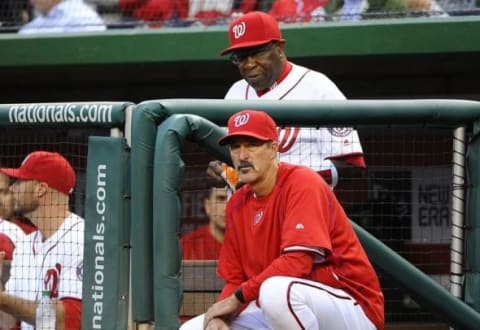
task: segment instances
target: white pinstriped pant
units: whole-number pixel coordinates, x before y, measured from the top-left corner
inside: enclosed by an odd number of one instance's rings
[[[359,304],[349,295],[343,291],[320,283],[297,278],[276,276],[268,279],[261,286],[259,299],[260,309],[254,300],[230,325],[230,330],[262,330],[266,329],[285,330],[303,329],[308,330],[376,330],[374,324],[367,318]],[[202,314],[186,322],[180,329],[185,330],[203,330],[203,323],[204,315]]]

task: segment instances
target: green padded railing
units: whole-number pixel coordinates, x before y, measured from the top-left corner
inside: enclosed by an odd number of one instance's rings
[[[226,150],[218,147],[216,141],[223,130],[207,120],[224,125],[231,114],[246,108],[265,110],[273,116],[279,125],[290,124],[308,126],[359,126],[453,127],[472,125],[480,116],[480,102],[458,100],[358,101],[353,100],[312,103],[308,101],[265,101],[183,100],[151,100],[138,105],[133,114],[132,145],[132,181],[132,214],[139,220],[132,228],[132,262],[138,262],[133,266],[136,272],[132,274],[134,320],[154,320],[156,329],[169,329],[178,326],[177,316],[180,302],[181,284],[179,280],[180,263],[177,237],[179,233],[179,220],[177,190],[183,174],[179,151],[181,142],[187,138],[203,145],[206,150],[219,159],[229,161]],[[359,227],[354,226],[373,262],[405,287],[417,300],[428,304],[430,308],[448,319],[452,325],[473,330],[480,321],[480,313],[453,296],[446,290]],[[150,197],[143,199],[144,195],[135,192],[147,191]],[[144,292],[153,293],[145,297],[141,296]],[[135,249],[137,242],[143,249]],[[140,254],[145,260],[139,260]],[[473,240],[479,239],[476,235]]]

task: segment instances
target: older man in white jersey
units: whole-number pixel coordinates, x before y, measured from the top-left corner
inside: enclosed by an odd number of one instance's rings
[[[329,78],[323,74],[295,64],[287,60],[285,52],[286,42],[283,38],[277,22],[272,16],[260,11],[255,11],[244,15],[231,22],[228,30],[229,34],[230,46],[222,51],[222,55],[229,54],[231,60],[238,68],[242,79],[234,83],[227,92],[225,99],[254,100],[345,100],[345,96]],[[279,140],[279,157],[281,161],[308,166],[318,172],[334,187],[337,183],[342,170],[366,167],[360,142],[357,131],[351,128],[322,128],[318,129],[310,128],[286,127],[280,131]],[[212,163],[211,168],[222,171]]]

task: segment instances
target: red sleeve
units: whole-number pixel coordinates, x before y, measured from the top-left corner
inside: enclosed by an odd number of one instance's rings
[[[65,330],[81,330],[81,322],[82,314],[81,310],[82,306],[82,300],[70,298],[66,298],[61,300],[63,304],[65,311]]]
[[[307,274],[311,272],[313,261],[313,255],[302,252],[291,252],[293,253],[288,253],[281,256],[271,263],[263,272],[247,281],[241,285],[244,298],[246,303],[247,303],[258,298],[260,287],[263,282],[267,279],[274,276],[304,277]],[[218,299],[221,300],[233,294],[235,290],[240,286],[233,283],[226,283]]]
[[[293,252],[291,253],[283,254],[275,260],[262,272],[258,275],[252,278],[243,284],[242,285],[242,291],[245,301],[248,302],[257,299],[259,294],[259,290],[262,283],[267,279],[274,276],[303,277],[311,272],[314,258],[312,254],[301,252]]]
[[[0,233],[0,251],[4,251],[5,253],[4,261],[5,260],[12,260],[13,254],[15,247],[15,246],[11,239],[6,235],[2,233]]]
[[[337,160],[342,160],[351,165],[362,168],[366,168],[366,163],[364,159],[363,154],[357,153],[353,153],[355,154],[349,154],[336,156],[326,157],[326,159]]]
[[[218,298],[218,301],[222,300],[229,296],[233,294],[235,290],[239,287],[239,285],[231,283],[226,283],[222,289],[221,293]]]
[[[354,155],[349,155],[345,158],[345,162],[348,164],[353,165],[357,167],[364,168],[366,168],[366,164],[363,155],[359,155],[353,154]]]

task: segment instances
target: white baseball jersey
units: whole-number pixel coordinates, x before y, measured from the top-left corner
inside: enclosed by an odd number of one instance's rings
[[[363,153],[357,131],[350,128],[300,128],[288,127],[281,130],[279,136],[279,161],[308,166],[318,172],[331,169],[334,183],[336,170],[329,158],[340,158],[351,155]],[[227,93],[225,99],[262,100],[345,100],[346,98],[333,82],[323,74],[292,63],[292,70],[280,83],[276,84],[267,92],[259,97],[254,89],[243,79],[233,84]]]
[[[11,268],[10,278],[6,285],[6,292],[19,297],[30,300],[39,300],[43,290],[50,290],[51,296],[58,299],[69,298],[82,299],[83,258],[84,244],[84,220],[77,215],[72,213],[49,239],[43,242],[41,232],[37,231],[29,234],[24,242],[19,242],[15,250]],[[22,321],[22,330],[34,329],[32,325]]]

